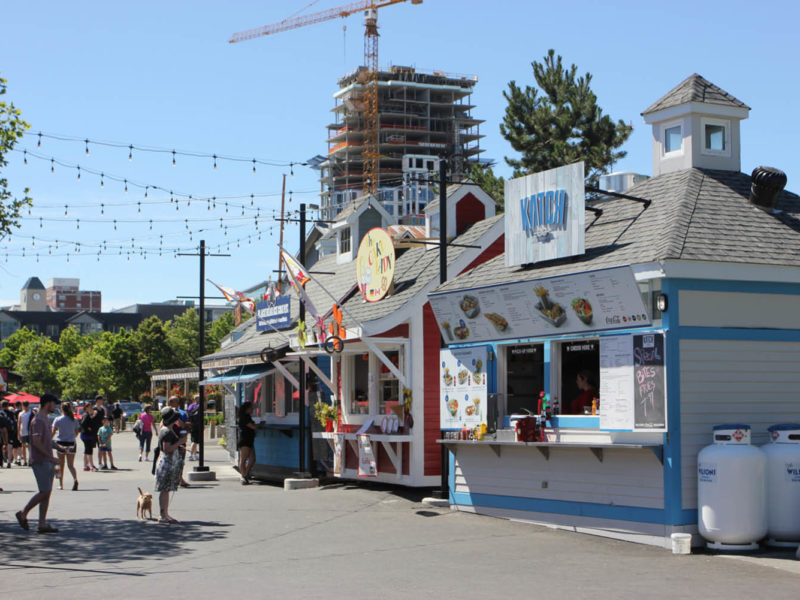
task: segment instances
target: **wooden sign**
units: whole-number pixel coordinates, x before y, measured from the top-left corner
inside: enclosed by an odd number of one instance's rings
[[[392,286],[395,266],[395,252],[392,239],[386,231],[380,228],[373,228],[365,235],[360,244],[356,259],[356,271],[359,290],[366,301],[371,302],[379,301],[388,294]]]

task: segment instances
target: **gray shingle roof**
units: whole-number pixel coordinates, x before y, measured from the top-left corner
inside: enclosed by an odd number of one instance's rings
[[[749,109],[749,107],[733,96],[707,80],[695,72],[645,110],[641,115],[644,115],[671,107],[693,102],[730,106]]]
[[[22,290],[31,289],[29,290],[35,289],[44,290],[45,288],[39,278],[34,276],[28,279],[22,288]]]
[[[581,256],[525,266],[506,267],[504,254],[483,264],[440,287],[437,291],[451,291],[598,269],[672,259],[800,267],[800,197],[788,191],[783,191],[778,207],[783,213],[772,215],[749,203],[750,176],[737,172],[693,168],[663,175],[640,183],[629,190],[628,194],[653,201],[646,210],[641,204],[622,199],[602,203],[603,215],[598,217],[586,212],[586,253]]]

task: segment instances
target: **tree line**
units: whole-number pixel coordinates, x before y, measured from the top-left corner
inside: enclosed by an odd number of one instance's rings
[[[21,375],[24,380],[19,390],[38,395],[48,392],[70,399],[92,398],[99,392],[114,400],[128,397],[135,400],[140,394],[149,390],[149,371],[199,366],[199,319],[197,309],[191,308],[173,320],[164,322],[154,315],[146,319],[133,331],[124,329],[116,333],[104,331],[81,335],[74,327],[63,329],[58,342],[23,327],[5,339],[0,354],[0,364]],[[205,324],[205,353],[209,354],[219,349],[221,341],[234,327],[233,314],[227,313],[214,322]]]

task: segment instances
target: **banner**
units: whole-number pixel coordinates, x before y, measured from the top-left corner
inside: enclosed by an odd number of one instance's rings
[[[345,438],[343,433],[334,433],[333,436],[334,443],[333,454],[334,455],[333,470],[334,475],[341,475],[344,463],[345,445]]]
[[[550,336],[649,325],[650,321],[632,271],[629,267],[618,267],[603,270],[431,295],[429,299],[444,339],[447,344]]]
[[[268,331],[287,328],[291,325],[290,308],[291,298],[288,296],[274,298],[274,300],[263,301],[256,303],[256,327],[257,331]]]
[[[377,464],[374,455],[369,435],[365,434],[361,434],[357,435],[358,441],[359,454],[358,459],[358,477],[377,477],[378,473],[377,468]]]

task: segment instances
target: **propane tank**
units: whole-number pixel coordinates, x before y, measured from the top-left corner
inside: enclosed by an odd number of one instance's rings
[[[766,454],[759,448],[751,445],[751,429],[749,425],[732,424],[714,426],[713,431],[713,443],[700,451],[698,455],[698,531],[708,542],[708,548],[722,550],[754,550],[758,548],[758,542],[767,532],[766,485]]]
[[[768,428],[771,441],[761,447],[767,458],[767,478],[768,545],[793,548],[800,545],[800,424],[777,424]]]

